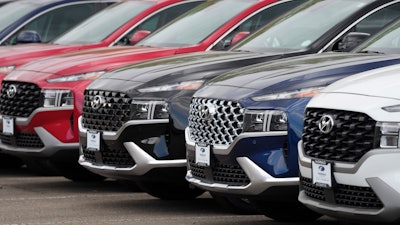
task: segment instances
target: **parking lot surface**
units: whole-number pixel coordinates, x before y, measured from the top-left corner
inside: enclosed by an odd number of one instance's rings
[[[211,225],[234,225],[238,224],[249,225],[277,225],[300,224],[298,223],[280,223],[272,220],[262,215],[235,215],[220,208],[207,193],[194,200],[188,201],[168,201],[160,200],[138,190],[133,187],[114,180],[108,180],[97,183],[76,183],[59,176],[41,176],[33,173],[26,169],[0,169],[0,225],[97,225],[109,224],[116,225]],[[311,224],[320,225],[334,225],[343,223],[328,217],[324,217]]]

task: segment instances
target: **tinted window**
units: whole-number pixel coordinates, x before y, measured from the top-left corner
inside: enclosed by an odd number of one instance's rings
[[[220,41],[217,45],[213,47],[213,50],[225,50],[231,46],[231,42],[234,37],[241,32],[251,33],[270,22],[275,19],[304,2],[307,0],[296,0],[294,1],[286,1],[279,2],[275,4],[270,5],[261,10],[254,15],[244,21],[239,25],[231,32]]]
[[[81,4],[68,5],[53,9],[39,16],[28,23],[5,42],[8,44],[15,44],[15,40],[17,35],[22,31],[27,30],[32,30],[37,31],[41,38],[41,41],[45,43],[51,41],[56,37],[68,30],[85,19],[89,17],[98,11],[108,6],[108,3],[87,3]]]
[[[151,1],[127,1],[125,2],[117,3],[96,14],[87,20],[75,27],[71,30],[61,36],[54,41],[57,44],[61,44],[94,43],[102,41],[120,27],[139,14],[143,11],[153,6],[155,2]]]
[[[126,45],[130,44],[129,41],[132,38],[133,34],[139,30],[144,30],[152,32],[165,25],[174,19],[190,10],[201,3],[203,2],[199,1],[197,2],[188,2],[180,3],[177,5],[172,6],[165,9],[150,17],[145,21],[133,29],[119,41],[118,45]]]
[[[197,44],[206,38],[221,26],[234,17],[242,11],[255,3],[255,1],[241,1],[232,0],[228,1],[208,1],[196,8],[184,17],[170,24],[163,29],[155,33],[144,40],[138,43],[138,45],[142,45],[160,47],[165,47],[184,46]]]

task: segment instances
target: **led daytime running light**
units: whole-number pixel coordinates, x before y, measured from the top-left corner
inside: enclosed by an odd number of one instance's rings
[[[312,97],[320,92],[324,87],[314,87],[310,88],[306,88],[288,92],[284,92],[271,94],[261,96],[253,97],[252,99],[255,101],[259,101],[278,100],[284,99],[301,98]]]

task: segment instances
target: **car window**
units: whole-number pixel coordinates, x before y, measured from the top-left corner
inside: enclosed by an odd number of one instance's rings
[[[55,38],[90,16],[98,11],[106,7],[111,3],[86,3],[84,4],[78,4],[68,5],[56,8],[53,9],[37,17],[25,25],[11,36],[5,43],[10,44],[16,44],[15,40],[17,36],[21,31],[30,30],[36,31],[40,36],[41,42],[46,43],[51,41]]]
[[[195,1],[191,2],[185,2],[169,7],[158,12],[152,16],[147,19],[138,26],[137,26],[133,29],[126,35],[118,41],[118,45],[127,45],[131,44],[129,41],[132,37],[134,33],[135,33],[139,30],[144,30],[152,32],[163,26],[171,21],[181,15],[203,2],[201,1]]]
[[[176,47],[192,45],[199,43],[210,35],[221,26],[230,20],[245,9],[254,4],[254,0],[242,1],[230,0],[232,1],[208,1],[197,7],[188,14],[178,20],[177,20],[138,43],[140,45],[158,47]]]
[[[364,7],[364,6],[369,3],[363,0],[349,1],[345,0],[331,1],[316,1],[318,0],[302,5],[298,11],[290,11],[291,15],[265,27],[260,32],[261,34],[252,39],[238,45],[238,50],[256,52],[282,52],[287,51],[291,52],[306,49],[319,38],[337,24],[345,20],[355,12]],[[334,9],[340,9],[342,10],[331,10]]]
[[[3,30],[22,17],[35,9],[35,5],[30,3],[22,2],[15,2],[7,4],[1,7],[0,8],[0,13],[1,17],[0,22],[0,31],[2,31]]]
[[[341,40],[345,37],[344,36],[350,32],[357,32],[366,33],[372,36],[376,34],[386,26],[394,21],[398,18],[400,18],[400,3],[395,3],[387,6],[377,11],[366,17],[359,22],[355,25],[344,35],[337,42],[328,49],[330,51],[335,51],[339,50],[344,51],[351,51],[356,45],[350,48],[343,49]]]
[[[288,1],[275,4],[268,6],[258,12],[254,15],[244,21],[240,24],[231,32],[227,35],[212,48],[212,50],[225,50],[231,47],[231,43],[233,38],[240,32],[246,32],[251,33],[275,19],[297,6],[306,1],[300,0],[296,0],[294,1]]]
[[[109,7],[101,11],[93,16],[54,40],[54,43],[59,44],[84,44],[100,42],[106,38],[119,28],[142,12],[153,6],[157,2],[153,1],[124,1],[112,5]]]

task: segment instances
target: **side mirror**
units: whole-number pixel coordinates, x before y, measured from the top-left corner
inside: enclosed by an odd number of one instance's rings
[[[356,32],[350,32],[344,37],[340,47],[339,50],[344,51],[349,51],[351,50],[358,45],[371,36],[370,35],[369,33]]]
[[[240,32],[239,32],[236,34],[235,35],[232,39],[231,42],[230,46],[231,44],[231,46],[235,44],[246,36],[251,32],[247,31],[242,31]]]
[[[26,30],[19,33],[16,38],[16,42],[17,44],[30,43],[41,43],[41,39],[39,34],[35,31],[31,30]]]
[[[131,39],[130,40],[130,44],[133,45],[135,44],[144,38],[151,33],[150,31],[146,30],[139,30],[137,31],[133,34]]]

